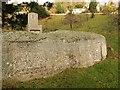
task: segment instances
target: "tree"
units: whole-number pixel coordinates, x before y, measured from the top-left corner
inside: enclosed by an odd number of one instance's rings
[[[90,4],[89,5],[89,9],[91,13],[92,13],[91,18],[94,18],[95,14],[93,14],[97,11],[96,6],[97,8],[97,4],[96,0],[91,0]]]
[[[53,3],[51,3],[47,1],[47,3],[46,1],[43,5],[45,8],[46,6],[49,11],[52,7],[53,5]]]
[[[15,15],[12,15],[12,17],[8,19],[8,22],[11,26],[12,31],[13,30],[17,24],[17,20]]]
[[[28,5],[30,8],[31,9],[30,12],[33,12],[38,13],[38,17],[41,18],[43,18],[49,16],[48,12],[45,10],[45,8],[40,5],[37,4],[39,3],[33,2],[29,3]]]
[[[60,4],[62,3],[57,3],[56,6],[57,13],[64,13],[64,9],[62,5]]]
[[[15,30],[20,29],[22,30],[26,27],[27,23],[27,14],[17,14],[16,12],[20,11],[21,4],[17,5],[9,4],[3,4],[2,13],[3,17],[2,18],[2,23],[3,27],[8,27],[6,28],[10,27],[10,28]],[[30,8],[30,12],[34,12],[38,13],[39,18],[43,18],[48,16],[48,14],[44,7],[40,5],[37,4],[39,3],[33,2],[29,3],[30,4],[25,3],[29,6],[26,6]]]
[[[30,11],[33,11],[34,8],[38,6],[38,3],[33,1],[34,2],[30,2],[28,5],[29,8],[30,6]]]
[[[70,11],[65,17],[64,22],[69,24],[71,29],[73,28],[73,24],[76,20],[76,18],[74,14],[72,14],[72,10],[70,10]]]
[[[12,29],[13,29],[15,24],[14,15],[15,12],[18,11],[18,6],[14,6],[13,4],[8,4],[2,3],[2,26],[3,28],[6,24],[4,23],[9,23],[10,24]],[[11,18],[8,17],[8,15],[11,15]]]
[[[12,14],[18,10],[18,7],[12,4],[6,4],[2,5],[2,12],[5,14]]]
[[[16,21],[17,25],[20,25],[20,28],[18,29],[23,30],[24,26],[25,28],[27,24],[27,20],[29,19],[27,19],[28,15],[26,14],[19,14],[15,17],[17,18],[17,23]]]
[[[119,3],[118,12],[118,26],[120,31],[120,0],[119,2],[118,5]]]
[[[68,5],[67,8],[68,10],[72,10],[73,8],[73,6],[72,5]]]
[[[39,19],[40,18],[44,18],[50,15],[48,13],[45,9],[45,7],[44,9],[41,5],[37,5],[39,6],[34,7],[32,11],[31,12],[39,13],[38,14]]]

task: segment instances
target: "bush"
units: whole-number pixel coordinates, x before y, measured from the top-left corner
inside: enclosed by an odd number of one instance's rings
[[[62,5],[60,4],[62,3],[57,3],[56,6],[56,13],[64,13],[64,9]]]
[[[80,3],[75,5],[75,8],[83,8],[85,5],[85,3],[83,2]]]
[[[52,7],[49,11],[51,13],[56,13],[56,11],[57,13],[56,8]]]
[[[67,8],[68,10],[72,10],[74,7],[72,5],[68,5]]]
[[[109,14],[116,11],[118,9],[116,7],[112,5],[107,5],[109,6],[105,6],[101,7],[103,15],[104,14]]]

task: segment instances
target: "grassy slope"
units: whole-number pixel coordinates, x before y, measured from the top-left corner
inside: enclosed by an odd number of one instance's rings
[[[108,33],[108,26],[111,27],[108,25],[107,24],[107,20],[109,20],[108,16],[106,15],[102,16],[98,15],[93,19],[89,19],[88,22],[84,22],[82,26],[78,24],[80,23],[79,22],[74,25],[74,26],[77,25],[76,29],[75,26],[73,29],[76,31],[86,31],[93,32],[101,34],[105,36],[107,41],[107,45],[111,45],[111,46],[114,50],[113,52],[109,51],[109,57],[104,61],[100,62],[100,63],[95,65],[88,68],[76,69],[67,69],[63,72],[56,75],[55,76],[44,79],[37,79],[29,81],[23,83],[19,83],[18,82],[17,87],[30,88],[41,88],[59,87],[63,87],[86,88],[110,88],[110,87],[114,88],[118,87],[118,61],[113,59],[117,51],[118,45],[118,39],[117,35],[118,35],[117,29],[116,27],[112,28],[116,30],[112,30],[111,33]],[[57,28],[58,29],[69,29],[69,26],[62,23],[63,16],[56,16],[52,19],[48,19],[46,22],[46,19],[40,20],[40,22],[43,26],[44,29],[48,29],[52,30]]]
[[[63,72],[58,74],[53,77],[51,77],[43,79],[44,78],[40,79],[37,79],[22,83],[19,83],[18,87],[21,88],[59,88],[57,87],[61,88],[65,88],[63,87],[70,88],[111,88],[109,87],[116,88],[118,86],[117,81],[118,83],[117,68],[117,62],[113,60],[108,60],[104,61],[100,62],[100,63],[88,68],[76,69],[67,69]]]
[[[108,44],[112,45],[112,46],[116,51],[118,48],[117,44],[118,42],[118,31],[117,29],[119,28],[109,25],[108,26],[108,21],[110,21],[110,17],[107,15],[97,15],[96,18],[93,19],[89,18],[88,21],[84,22],[80,22],[80,17],[76,19],[79,21],[73,25],[73,30],[76,31],[81,31],[92,32],[104,35],[106,37],[107,41]],[[54,30],[59,29],[66,30],[70,30],[69,24],[64,24],[63,21],[64,16],[54,16],[50,19],[46,19],[48,18],[40,20],[39,19],[39,23],[42,24],[43,28],[43,30]],[[81,20],[86,20],[86,16],[84,15],[85,16],[81,17]],[[114,29],[112,30],[111,31],[111,33],[108,33],[110,30],[108,29]]]

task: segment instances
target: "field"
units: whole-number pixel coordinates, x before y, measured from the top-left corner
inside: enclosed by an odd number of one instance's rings
[[[24,82],[20,82],[16,83],[14,82],[3,84],[4,87],[8,87],[25,88],[118,88],[118,27],[111,22],[115,21],[113,20],[114,16],[112,15],[96,15],[96,17],[92,19],[89,15],[80,15],[82,16],[77,16],[77,17],[72,29],[70,29],[69,24],[65,24],[64,21],[64,16],[53,16],[43,19],[39,20],[39,24],[41,24],[43,28],[44,31],[49,32],[47,31],[63,30],[70,30],[79,31],[92,32],[104,35],[106,38],[107,42],[108,52],[107,59],[95,65],[88,68],[74,69],[76,68],[67,69],[64,71],[52,77],[46,78],[37,79],[29,81]]]

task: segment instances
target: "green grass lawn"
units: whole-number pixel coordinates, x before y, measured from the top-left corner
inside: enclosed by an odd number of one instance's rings
[[[109,15],[97,15],[94,19],[88,18],[88,22],[85,15],[82,19],[79,17],[76,19],[78,20],[74,25],[72,30],[77,31],[93,32],[96,33],[101,34],[105,36],[107,41],[107,46],[109,46],[114,50],[108,50],[108,55],[107,59],[95,65],[88,68],[74,69],[76,68],[67,69],[64,71],[52,77],[46,78],[37,79],[24,82],[18,82],[15,87],[22,88],[59,88],[57,87],[64,88],[117,88],[118,86],[118,59],[117,61],[118,53],[118,30],[117,26],[111,25],[108,24],[109,21],[111,21],[111,19]],[[52,31],[60,29],[63,30],[70,30],[70,28],[68,24],[64,24],[63,21],[64,16],[52,16],[51,18],[47,18],[39,20],[39,23],[43,25],[43,30],[47,30]],[[83,19],[83,21],[79,21],[82,20]],[[7,87],[7,86],[8,85],[4,86]]]

